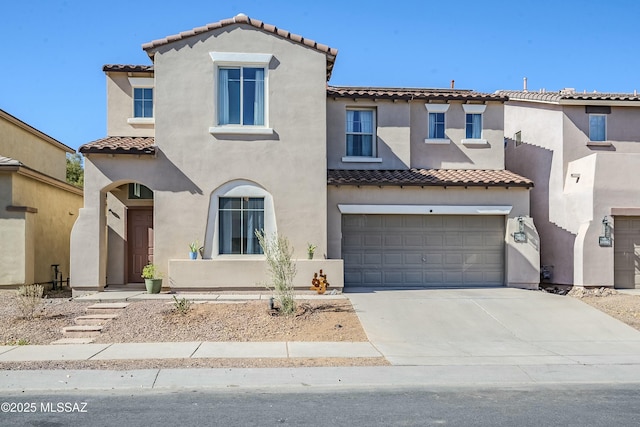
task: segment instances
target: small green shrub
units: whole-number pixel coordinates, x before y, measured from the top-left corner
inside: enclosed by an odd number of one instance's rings
[[[191,308],[191,301],[190,301],[183,297],[179,300],[174,294],[173,298],[174,302],[174,308],[178,313],[182,315],[186,315],[189,311]]]
[[[16,299],[19,310],[23,318],[28,319],[32,319],[36,316],[37,312],[41,310],[43,303],[42,297],[44,293],[44,289],[43,285],[34,285],[25,285],[18,288],[17,293],[17,299]]]

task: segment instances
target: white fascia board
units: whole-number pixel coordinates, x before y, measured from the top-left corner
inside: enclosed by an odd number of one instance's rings
[[[426,215],[507,215],[512,211],[512,206],[508,205],[468,205],[470,206],[462,205],[368,205],[338,204],[338,208],[342,214],[393,214]]]

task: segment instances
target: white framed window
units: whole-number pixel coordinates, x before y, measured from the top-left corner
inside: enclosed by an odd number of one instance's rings
[[[132,117],[126,121],[130,124],[137,125],[154,124],[154,78],[131,77],[128,79],[132,89],[132,98],[133,102],[132,109]]]
[[[589,114],[589,140],[596,142],[603,142],[607,140],[607,116],[604,114]]]
[[[263,253],[255,232],[264,229],[264,211],[265,199],[262,197],[219,197],[219,254],[261,254]]]
[[[133,88],[134,97],[133,95],[134,105],[134,111],[133,118],[153,118],[153,88]]]
[[[273,196],[256,182],[240,179],[230,181],[220,186],[211,193],[209,207],[209,216],[206,227],[204,257],[209,258],[223,257],[228,258],[244,258],[262,254],[258,250],[259,245],[255,239],[255,230],[264,229],[265,233],[269,235],[277,232],[276,217]]]
[[[425,140],[425,143],[434,144],[448,144],[449,140],[446,135],[446,113],[450,105],[448,104],[431,104],[427,103],[425,106],[428,112],[428,136]]]
[[[272,54],[259,54],[211,52],[210,55],[214,63],[215,71],[214,93],[215,101],[215,109],[214,126],[209,129],[212,134],[236,133],[241,134],[270,134],[274,131],[268,127],[268,66],[272,58]]]
[[[376,137],[375,110],[371,109],[348,109],[346,112],[346,157],[367,157],[376,158]]]
[[[466,144],[486,144],[487,140],[483,139],[483,115],[486,109],[486,105],[470,104],[461,104],[465,112],[465,138],[462,142]]]

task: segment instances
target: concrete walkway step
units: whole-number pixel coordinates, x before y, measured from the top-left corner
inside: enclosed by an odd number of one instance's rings
[[[65,337],[80,338],[92,337],[97,336],[101,333],[102,326],[98,325],[79,325],[77,326],[69,326],[62,328],[62,332]]]
[[[50,344],[52,345],[56,345],[77,344],[88,344],[93,342],[95,338],[85,337],[79,337],[77,338],[63,338],[55,341]]]
[[[86,314],[116,314],[120,312],[126,308],[130,303],[96,303],[86,308]]]
[[[103,325],[112,320],[118,317],[118,314],[91,314],[89,315],[81,316],[74,318],[74,323],[77,325]]]

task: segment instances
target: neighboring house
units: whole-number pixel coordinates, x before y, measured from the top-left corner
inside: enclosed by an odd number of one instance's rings
[[[72,234],[72,285],[75,291],[95,291],[109,284],[138,283],[142,266],[152,259],[168,277],[165,284],[175,289],[253,288],[267,279],[265,262],[253,230],[282,234],[292,242],[298,269],[295,286],[308,288],[314,272],[324,269],[332,286],[476,286],[499,285],[538,287],[539,270],[536,230],[529,216],[529,180],[504,169],[503,104],[507,97],[461,90],[350,88],[327,86],[337,53],[335,49],[239,14],[232,18],[142,45],[154,65],[107,65],[108,137],[81,146],[85,159],[85,203]],[[197,239],[203,244],[203,260],[188,261],[188,243]],[[318,245],[315,260],[306,259],[307,243]],[[515,243],[513,235],[521,230],[527,241]]]
[[[565,89],[559,92],[499,91],[500,95],[510,97],[505,107],[505,133],[507,137],[506,164],[510,169],[534,179],[536,185],[531,194],[531,210],[540,234],[541,244],[541,261],[549,283],[583,286],[601,286],[621,288],[640,288],[640,282],[640,147],[640,97],[635,94],[579,93],[572,89]]]
[[[12,286],[50,282],[53,276],[52,264],[58,264],[65,280],[69,273],[69,246],[71,229],[82,204],[82,190],[66,183],[66,154],[76,151],[4,111],[0,111],[0,286]]]

